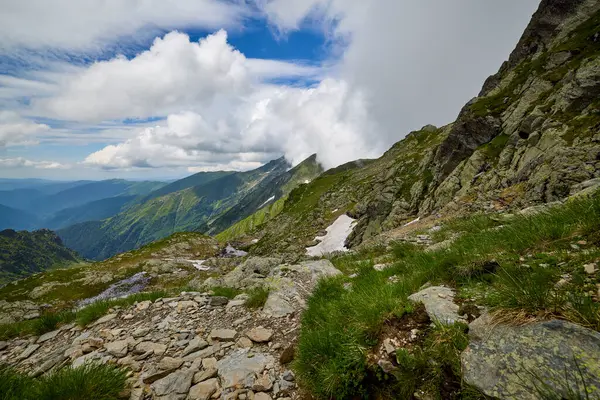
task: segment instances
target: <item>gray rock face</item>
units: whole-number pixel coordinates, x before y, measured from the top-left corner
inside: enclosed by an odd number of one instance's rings
[[[233,388],[252,388],[257,375],[262,373],[266,367],[268,363],[273,362],[273,358],[260,353],[250,354],[247,350],[243,349],[236,351],[229,356],[219,361],[217,365],[219,376],[224,389]]]
[[[454,303],[454,291],[448,287],[440,286],[433,286],[420,291],[408,297],[408,299],[414,302],[421,302],[423,303],[430,318],[445,324],[453,324],[460,321],[465,322],[463,317],[458,315],[459,306]]]
[[[471,342],[461,357],[464,378],[466,382],[480,389],[487,395],[502,399],[536,400],[544,398],[535,388],[546,384],[548,392],[567,399],[570,392],[584,396],[582,378],[591,397],[600,395],[600,334],[572,323],[557,320],[535,323],[523,326],[514,326],[494,325],[487,314],[472,322],[469,333]]]

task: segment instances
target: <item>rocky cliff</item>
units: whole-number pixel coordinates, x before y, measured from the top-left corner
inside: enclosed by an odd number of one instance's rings
[[[298,250],[297,242],[307,243],[336,218],[338,212],[347,212],[359,221],[348,244],[354,246],[373,238],[382,232],[398,227],[412,219],[438,213],[448,215],[478,211],[509,210],[562,199],[579,183],[598,177],[600,164],[600,13],[600,2],[593,0],[579,1],[543,0],[514,51],[496,74],[486,81],[480,94],[463,107],[455,122],[441,128],[429,126],[410,134],[379,159],[371,161],[362,166],[351,165],[328,173],[292,195],[278,218],[255,233],[262,238],[255,251],[263,252],[274,247],[281,252]],[[292,233],[283,237],[283,231]]]

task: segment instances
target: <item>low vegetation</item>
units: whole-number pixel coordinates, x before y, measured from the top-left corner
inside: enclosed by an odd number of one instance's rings
[[[43,314],[38,318],[32,320],[0,325],[0,340],[4,340],[16,337],[20,337],[30,335],[38,336],[51,331],[55,330],[61,326],[69,323],[76,322],[81,326],[86,326],[107,314],[111,308],[129,306],[141,301],[154,300],[168,296],[166,292],[156,291],[158,292],[139,293],[123,298],[99,301],[93,303],[76,311],[50,311]]]
[[[254,309],[258,309],[263,307],[266,302],[269,295],[269,290],[266,288],[260,287],[251,290],[248,292],[249,298],[246,300],[245,305],[247,308]]]
[[[459,296],[464,300],[486,305],[506,319],[516,322],[549,318],[561,318],[600,331],[600,304],[596,297],[600,276],[585,271],[583,266],[600,258],[597,247],[600,242],[600,196],[576,200],[531,216],[521,215],[507,216],[481,215],[449,221],[433,237],[439,241],[456,237],[448,248],[426,253],[420,246],[404,243],[394,245],[389,267],[380,272],[373,269],[375,254],[369,251],[337,257],[331,261],[345,272],[355,274],[354,278],[343,276],[321,281],[308,303],[308,308],[303,317],[297,359],[294,366],[301,383],[319,398],[348,398],[357,394],[368,396],[368,391],[378,387],[386,398],[410,398],[416,391],[437,395],[451,391],[459,398],[478,398],[478,394],[463,386],[458,377],[460,352],[467,344],[463,326],[436,327],[428,331],[426,339],[418,349],[399,350],[398,357],[399,369],[395,376],[372,372],[381,370],[372,365],[369,354],[377,344],[386,323],[414,313],[416,307],[406,299],[426,283],[449,285],[456,288]]]
[[[34,378],[11,368],[0,366],[0,400],[82,400],[86,399],[105,400],[121,399],[120,393],[125,389],[126,381],[126,371],[110,365],[87,364],[81,367],[75,368],[67,367],[38,378]]]

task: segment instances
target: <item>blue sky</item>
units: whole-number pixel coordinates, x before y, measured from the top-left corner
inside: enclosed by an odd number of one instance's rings
[[[173,178],[204,170],[246,170],[283,155],[293,164],[316,152],[326,169],[357,158],[376,157],[409,132],[429,123],[440,125],[451,122],[462,105],[477,93],[484,79],[494,73],[513,48],[538,4],[539,0],[509,0],[502,2],[459,0],[450,5],[434,0],[365,2],[357,0],[260,0],[233,1],[205,0],[151,1],[139,3],[82,0],[76,4],[65,0],[57,0],[51,6],[43,0],[9,0],[0,14],[0,178],[42,177],[56,179]]]

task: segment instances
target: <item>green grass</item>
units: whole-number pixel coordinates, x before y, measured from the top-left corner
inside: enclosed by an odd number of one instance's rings
[[[245,303],[245,306],[251,309],[258,309],[263,307],[266,302],[269,295],[269,290],[266,288],[260,287],[252,290],[247,293],[249,296]]]
[[[414,393],[418,390],[436,395],[453,389],[457,391],[461,389],[461,367],[460,354],[468,346],[467,325],[459,323],[449,326],[438,324],[429,332],[422,346],[413,350],[399,349],[396,354],[399,370],[393,373],[396,380],[393,385],[393,392],[397,399],[411,399]]]
[[[8,367],[0,366],[0,400],[111,400],[120,398],[118,394],[126,388],[126,374],[125,370],[109,365],[88,364],[78,368],[64,368],[39,378],[33,378]]]
[[[167,293],[162,291],[158,291],[156,292],[140,293],[134,294],[125,298],[102,301],[98,301],[87,306],[77,311],[76,317],[77,323],[81,326],[86,326],[107,314],[110,309],[118,306],[121,307],[126,307],[132,305],[137,302],[146,301],[156,301],[158,298],[167,297]]]
[[[234,298],[238,295],[242,293],[241,291],[230,287],[218,286],[217,287],[213,287],[210,289],[214,296],[220,296],[225,297],[229,299],[233,299]]]
[[[159,298],[168,296],[166,292],[158,291],[156,292],[138,293],[125,298],[96,302],[84,307],[76,312],[70,311],[50,311],[43,314],[38,318],[32,320],[0,325],[0,340],[4,340],[31,335],[38,336],[57,329],[61,326],[75,321],[81,326],[86,326],[108,313],[109,309],[118,306],[122,307],[129,306],[137,302],[149,300],[153,301]]]
[[[500,220],[494,216],[478,215],[446,222],[440,235],[447,235],[455,229],[463,233],[446,249],[424,253],[420,247],[403,243],[396,245],[393,250],[394,264],[380,273],[372,269],[372,254],[365,253],[362,261],[355,254],[332,260],[346,271],[359,274],[354,280],[343,276],[320,281],[310,300],[302,319],[297,358],[294,365],[299,381],[317,398],[369,397],[369,389],[395,386],[386,378],[373,384],[367,359],[368,351],[376,344],[384,322],[414,310],[406,298],[426,283],[451,285],[461,291],[475,288],[479,298],[495,310],[507,310],[533,319],[540,316],[559,317],[600,331],[600,305],[591,298],[589,292],[600,280],[598,276],[592,279],[583,275],[582,265],[596,259],[600,253],[594,250],[600,242],[600,196],[570,201],[564,205],[533,216],[516,216]],[[434,376],[426,381],[436,386],[442,376],[457,376],[456,352],[464,345],[455,331],[444,331],[438,338],[424,344],[423,350],[429,359],[447,366],[442,375],[438,369],[418,370],[427,376]],[[593,249],[574,253],[571,243],[585,239]],[[565,272],[572,276],[571,283],[557,288],[556,283]],[[413,358],[417,369],[421,355],[414,353]],[[352,282],[351,290],[343,288],[346,282]],[[466,393],[472,389],[461,388],[458,381],[458,388]],[[445,344],[441,347],[433,346],[440,341]],[[394,276],[394,283],[387,279]]]
[[[43,334],[57,329],[62,325],[72,322],[75,318],[75,313],[68,311],[63,311],[61,312],[47,312],[42,314],[39,318],[27,321],[22,321],[10,324],[6,324],[0,325],[0,340],[6,340],[11,338],[30,335],[39,336]]]

